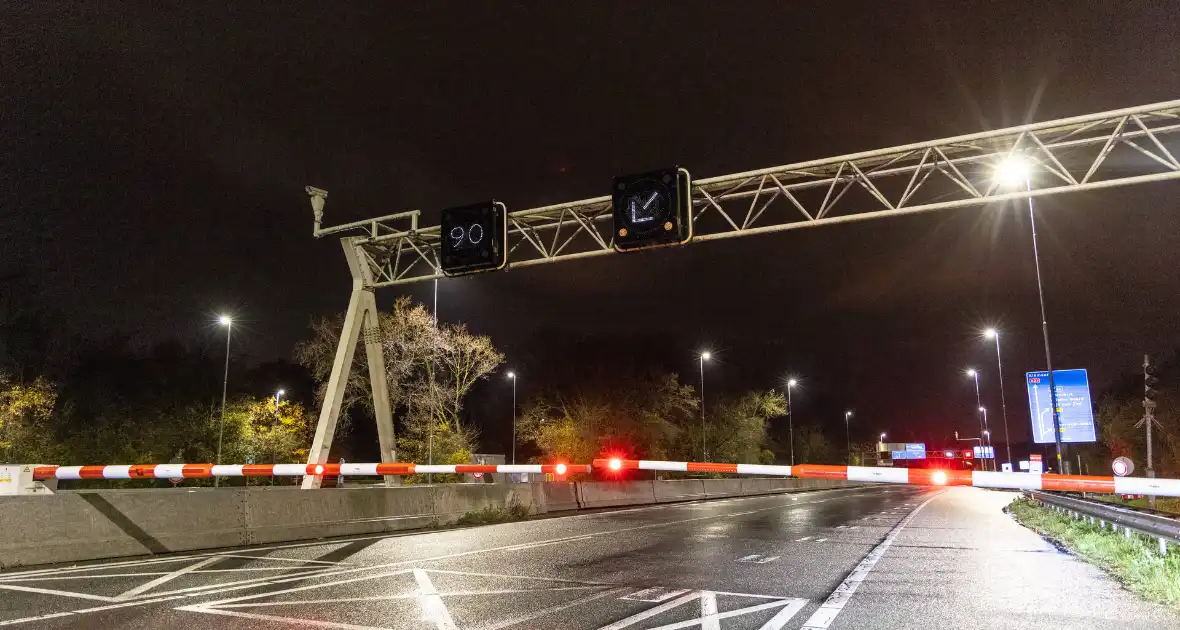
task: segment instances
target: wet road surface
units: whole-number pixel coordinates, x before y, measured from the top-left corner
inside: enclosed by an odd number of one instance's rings
[[[679,628],[774,630],[804,628],[936,628],[959,627],[1180,628],[1180,616],[1139,600],[1094,568],[1061,553],[1001,512],[1011,494],[968,488],[871,487],[650,506],[473,528],[246,548],[0,573],[0,626],[39,628],[231,628],[454,629],[671,630]]]

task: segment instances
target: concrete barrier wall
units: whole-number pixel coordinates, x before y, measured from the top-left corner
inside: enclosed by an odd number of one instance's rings
[[[653,489],[656,502],[660,503],[680,501],[699,500],[707,498],[705,490],[705,480],[695,479],[693,480],[666,480],[653,482]]]
[[[838,480],[741,479],[509,484],[448,484],[433,486],[379,487],[303,490],[291,487],[106,490],[65,491],[52,495],[0,497],[0,569],[26,565],[67,562],[292,541],[338,536],[392,532],[454,522],[465,513],[486,508],[504,508],[516,502],[534,514],[591,508],[624,506],[861,485]]]
[[[580,506],[584,508],[593,508],[632,505],[652,504],[656,502],[652,481],[634,481],[632,482],[582,482],[577,484],[579,501]]]
[[[546,482],[540,483],[544,505],[544,511],[551,512],[574,510],[579,509],[577,484],[573,482]]]
[[[734,497],[743,495],[742,481],[739,477],[732,479],[713,479],[703,480],[703,490],[708,498],[713,498]]]
[[[0,503],[0,567],[141,555],[243,545],[247,543],[244,524],[244,488],[200,489],[193,491],[162,489],[63,492],[53,495],[4,497]]]
[[[358,488],[302,490],[296,487],[254,488],[245,489],[245,528],[249,545],[334,536],[379,533],[426,527],[435,524],[435,494],[429,486],[410,486],[401,488]]]

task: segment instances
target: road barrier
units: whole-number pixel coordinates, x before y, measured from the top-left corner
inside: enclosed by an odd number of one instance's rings
[[[1071,497],[1029,491],[1024,493],[1034,501],[1044,504],[1059,512],[1072,515],[1074,519],[1088,518],[1090,523],[1095,523],[1104,529],[1108,523],[1114,531],[1121,526],[1125,535],[1130,538],[1133,530],[1157,539],[1160,555],[1167,555],[1169,542],[1180,543],[1180,520],[1106,504],[1083,500]]]
[[[562,475],[599,469],[607,472],[627,470],[715,473],[936,486],[969,486],[1000,489],[1108,493],[1166,496],[1180,496],[1180,479],[1044,474],[1005,472],[802,464],[795,466],[642,460],[612,458],[594,460],[591,465],[563,464],[481,465],[426,465],[407,463],[305,464],[256,464],[236,465],[192,464],[78,466],[38,466],[33,471],[33,480],[176,478],[302,476],[367,476],[458,473],[521,473]],[[681,488],[666,488],[667,494],[655,500],[681,500],[706,497],[710,493],[697,482],[689,481]],[[728,492],[736,492],[740,486],[733,486]],[[728,491],[719,487],[714,492],[721,493]]]
[[[519,473],[563,475],[574,472],[590,472],[590,466],[567,464],[478,465],[425,465],[410,463],[346,463],[342,464],[246,464],[242,465],[186,464],[108,465],[84,466],[39,466],[33,469],[33,480],[126,479],[237,477],[327,476],[370,476],[461,473]]]
[[[696,472],[747,475],[796,477],[804,479],[818,479],[933,486],[971,486],[985,488],[1044,491],[1055,491],[1180,496],[1180,480],[1157,478],[1067,475],[1008,472],[824,465],[807,464],[791,466],[748,464],[684,462],[611,458],[593,460],[592,467],[604,471],[640,470],[674,472]]]

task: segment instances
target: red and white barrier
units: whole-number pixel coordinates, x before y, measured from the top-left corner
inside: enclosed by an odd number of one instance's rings
[[[326,464],[257,464],[235,465],[191,464],[69,466],[41,466],[34,469],[32,477],[36,480],[175,478],[302,476],[312,475],[367,476],[461,473],[523,473],[564,475],[571,472],[590,472],[590,466],[569,464],[475,465],[422,465],[410,463],[358,463]]]
[[[922,469],[803,464],[794,466],[633,460],[613,458],[593,460],[593,468],[610,471],[637,470],[726,473],[744,475],[764,475],[934,486],[968,486],[1003,489],[1132,494],[1164,496],[1180,496],[1180,479],[1068,475],[958,470]]]

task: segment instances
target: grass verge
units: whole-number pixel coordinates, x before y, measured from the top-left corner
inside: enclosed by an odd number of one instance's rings
[[[1159,554],[1157,541],[1137,535],[1129,538],[1110,529],[1100,529],[1097,524],[1091,525],[1085,520],[1074,520],[1021,497],[1009,505],[1008,511],[1018,522],[1062,546],[1083,559],[1096,565],[1111,574],[1133,592],[1146,599],[1180,610],[1180,549],[1172,544],[1166,557]]]
[[[529,517],[529,508],[514,501],[504,508],[489,506],[482,509],[468,512],[455,521],[455,525],[483,525],[501,523],[523,520]]]

